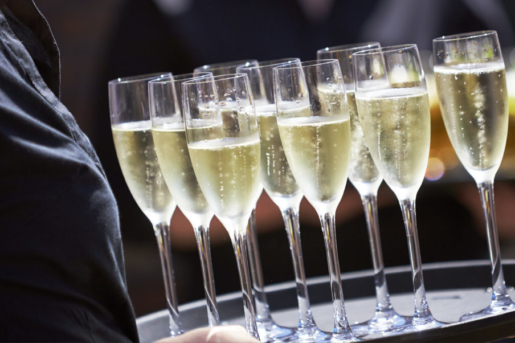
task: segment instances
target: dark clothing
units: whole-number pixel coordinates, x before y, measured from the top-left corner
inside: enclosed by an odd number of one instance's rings
[[[0,154],[2,158],[0,165],[0,341],[138,341],[134,315],[127,291],[117,205],[97,156],[88,139],[81,131],[72,115],[59,100],[60,84],[60,70],[59,53],[48,24],[31,0],[0,0]]]

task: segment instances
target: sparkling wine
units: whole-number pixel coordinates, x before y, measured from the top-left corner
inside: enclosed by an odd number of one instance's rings
[[[358,190],[360,193],[367,194],[374,190],[377,190],[377,186],[381,183],[382,179],[381,175],[374,162],[364,139],[363,130],[359,118],[354,92],[347,92],[347,96],[350,120],[351,128],[351,154],[349,170],[349,179]]]
[[[290,110],[282,115],[290,118],[280,120],[278,124],[281,138],[288,161],[297,182],[304,194],[310,202],[330,202],[340,200],[345,188],[350,157],[350,124],[348,116],[342,115],[312,117],[310,107]]]
[[[175,124],[165,124],[152,129],[156,152],[163,175],[167,185],[170,191],[181,210],[188,218],[195,214],[198,217],[203,217],[209,220],[212,214],[208,204],[198,184],[191,161],[187,144],[185,131],[183,122]]]
[[[435,66],[435,77],[442,114],[448,135],[457,154],[464,167],[473,175],[479,176],[486,170],[494,176],[500,165],[506,144],[508,128],[508,98],[504,63],[485,64],[464,64],[447,67]]]
[[[217,216],[224,218],[234,218],[250,212],[255,204],[262,190],[259,177],[260,167],[260,144],[258,134],[243,138],[229,138],[196,142],[189,145],[190,155],[198,182],[207,201]]]
[[[267,106],[261,106],[256,109],[259,127],[261,146],[261,180],[269,196],[273,197],[290,197],[300,193],[299,188],[292,173],[285,154],[277,124],[276,109],[274,104]]]
[[[169,220],[175,208],[175,204],[165,182],[157,159],[152,136],[150,121],[140,121],[116,125],[112,127],[113,136],[118,159],[126,182],[133,197],[141,209],[149,218],[153,222],[165,220]]]
[[[423,180],[428,161],[430,145],[430,121],[429,102],[427,91],[421,88],[391,88],[391,89],[372,91],[356,95],[356,101],[362,128],[367,145],[375,163],[385,180],[401,200],[415,195]]]

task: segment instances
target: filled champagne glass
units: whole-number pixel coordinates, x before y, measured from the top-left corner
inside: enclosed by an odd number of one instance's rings
[[[176,293],[169,235],[170,223],[176,205],[167,187],[157,160],[151,128],[148,94],[148,84],[150,80],[164,76],[171,77],[171,74],[151,74],[132,77],[120,78],[110,81],[108,85],[111,126],[117,155],[122,172],[129,189],[137,204],[153,225],[157,240],[160,254],[166,294],[171,336],[177,336],[183,332],[178,310],[178,301]]]
[[[363,131],[360,122],[355,97],[355,81],[352,54],[361,50],[381,47],[378,42],[369,42],[331,47],[325,48],[317,51],[317,59],[338,59],[340,66],[346,91],[351,127],[351,155],[349,173],[349,179],[360,194],[365,214],[373,263],[376,298],[376,305],[374,317],[362,324],[354,325],[353,330],[357,336],[379,333],[384,334],[397,331],[409,323],[411,319],[397,314],[391,304],[384,271],[384,266],[379,229],[377,206],[377,195],[378,189],[383,179],[373,160],[368,148],[364,140]]]
[[[256,311],[258,328],[261,332],[261,336],[266,337],[283,340],[292,335],[293,331],[289,328],[283,327],[274,322],[270,314],[270,308],[264,288],[265,286],[259,250],[257,228],[255,218],[255,208],[251,211],[251,216],[248,224],[247,241],[252,282],[256,301]],[[242,60],[205,65],[194,69],[195,74],[208,71],[217,76],[236,73],[238,68],[245,68],[258,66],[258,61],[253,58],[248,60]],[[227,122],[232,112],[230,108],[221,109],[224,122]]]
[[[193,79],[193,74],[186,74],[162,77],[149,82],[149,95],[153,137],[157,158],[165,181],[171,194],[182,212],[192,225],[194,230],[201,262],[208,318],[209,326],[221,325],[217,306],[216,295],[210,249],[209,230],[209,224],[214,214],[211,210],[201,191],[194,173],[187,145],[184,125],[181,96],[179,89],[183,82]],[[210,72],[197,75],[203,79],[213,77]]]
[[[259,62],[259,66],[238,67],[236,72],[248,74],[251,88],[255,103],[261,141],[261,180],[267,193],[274,203],[278,206],[282,213],[291,251],[297,290],[297,297],[299,308],[299,319],[297,332],[293,335],[282,337],[281,341],[292,341],[296,342],[311,341],[319,342],[329,340],[330,336],[318,329],[313,318],[310,304],[303,259],[299,221],[299,208],[303,195],[296,182],[286,157],[279,132],[273,84],[273,68],[282,65],[295,65],[300,68],[300,58],[287,58],[271,61]],[[260,324],[260,306],[263,312],[269,316],[268,306],[260,304],[260,293],[264,295],[264,285],[256,285],[254,279],[256,298],[256,304],[258,316],[258,329]]]
[[[258,61],[254,59],[248,59],[246,60],[241,60],[226,62],[205,65],[198,67],[194,69],[194,73],[209,72],[213,73],[214,76],[218,76],[228,74],[232,74],[236,73],[237,67],[243,66],[245,67],[256,66],[258,65]]]
[[[365,141],[375,164],[386,182],[398,198],[402,210],[409,247],[415,298],[415,310],[411,325],[407,326],[405,330],[420,330],[442,325],[433,318],[426,299],[418,237],[415,206],[416,195],[423,181],[428,161],[430,145],[430,115],[428,94],[424,74],[416,45],[401,45],[390,47],[372,49],[354,53],[353,57],[356,91],[356,103]]]
[[[349,325],[344,305],[343,293],[337,247],[335,221],[335,212],[344,192],[350,160],[351,136],[349,115],[346,102],[345,89],[338,60],[320,60],[280,66],[274,67],[274,78],[277,113],[277,122],[282,143],[288,163],[300,189],[319,215],[325,242],[327,256],[334,313],[334,325],[332,341],[354,340],[355,338]]]
[[[433,40],[434,74],[441,111],[448,136],[462,164],[476,182],[481,199],[486,225],[492,271],[492,296],[490,305],[482,311],[462,316],[462,321],[495,314],[515,309],[515,305],[512,301],[507,291],[503,274],[496,222],[493,185],[495,176],[501,163],[506,144],[509,123],[508,102],[505,67],[497,34],[495,31],[482,31],[441,37]]]
[[[216,76],[213,80],[193,80],[182,83],[182,98],[188,147],[195,174],[206,201],[227,230],[231,237],[240,275],[246,327],[249,333],[259,339],[256,323],[256,316],[247,253],[247,225],[253,208],[258,200],[261,190],[259,174],[260,164],[260,145],[258,127],[253,100],[251,96],[247,75],[242,74]]]

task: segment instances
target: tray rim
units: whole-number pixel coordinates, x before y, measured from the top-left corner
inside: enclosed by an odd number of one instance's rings
[[[443,267],[448,269],[455,268],[477,266],[491,266],[490,260],[480,259],[482,260],[468,260],[462,261],[440,262],[423,264],[423,271],[439,269]],[[373,276],[374,273],[372,269],[341,273],[342,280],[349,280]],[[280,283],[265,286],[265,292],[275,292],[287,289],[294,288],[296,284],[295,281],[288,281]],[[160,317],[167,313],[168,310],[164,309],[141,316],[136,319],[137,326]],[[179,305],[179,312],[186,311],[205,306],[205,299],[201,299],[185,304]],[[407,265],[385,268],[385,275],[393,274],[411,272],[411,266]],[[217,302],[221,302],[233,300],[241,298],[241,292],[232,292],[224,294],[217,295]],[[330,281],[330,276],[319,276],[307,279],[307,286],[322,284]],[[503,259],[501,264],[515,264],[515,259]],[[396,292],[389,292],[392,294],[396,294]]]

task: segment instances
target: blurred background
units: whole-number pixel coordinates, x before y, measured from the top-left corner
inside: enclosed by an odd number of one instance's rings
[[[417,198],[417,210],[423,263],[489,258],[481,206],[475,183],[461,166],[447,137],[435,94],[430,61],[433,37],[487,29],[497,30],[505,58],[510,102],[510,126],[506,151],[495,185],[497,215],[503,258],[515,258],[515,159],[515,7],[515,1],[505,0],[162,0],[34,0],[52,27],[61,52],[62,70],[62,101],[75,116],[82,129],[91,139],[103,164],[119,205],[129,292],[138,316],[166,308],[158,253],[151,225],[135,203],[123,179],[114,150],[109,119],[107,82],[114,78],[155,72],[168,71],[178,74],[190,72],[199,65],[242,59],[268,60],[286,57],[298,57],[304,60],[316,59],[316,50],[329,46],[378,40],[383,46],[408,43],[417,43],[426,69],[431,101],[432,129],[431,153],[426,178]],[[257,222],[264,275],[267,284],[293,280],[292,262],[280,212],[264,192],[257,206]],[[339,254],[342,272],[372,268],[365,222],[359,195],[349,182],[337,214]],[[172,244],[178,294],[181,303],[203,298],[200,263],[191,226],[177,208],[172,221]],[[379,192],[379,213],[384,259],[387,267],[410,264],[401,213],[393,194],[384,183]],[[215,218],[211,228],[212,251],[217,293],[221,294],[240,290],[237,269],[229,237]],[[308,277],[328,275],[322,234],[317,215],[305,199],[300,214],[304,258]]]

